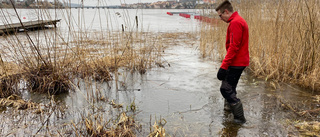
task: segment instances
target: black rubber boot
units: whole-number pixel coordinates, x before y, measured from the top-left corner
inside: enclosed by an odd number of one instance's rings
[[[234,122],[239,124],[243,124],[247,121],[246,120],[244,116],[243,107],[241,101],[237,102],[239,103],[232,104],[230,105],[231,107],[232,112],[234,116]]]
[[[231,103],[227,102],[227,100],[224,100],[224,110],[230,112],[231,112],[231,109],[230,104]]]

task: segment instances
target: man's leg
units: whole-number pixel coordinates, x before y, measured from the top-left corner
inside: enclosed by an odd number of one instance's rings
[[[236,91],[236,87],[240,78],[240,77],[242,73],[245,68],[246,67],[229,67],[228,71],[227,69],[227,74],[226,79],[222,81],[222,86],[221,84],[220,90],[222,95],[227,101],[228,102],[232,104],[232,103],[236,103],[240,101],[241,100],[236,97],[237,92]]]
[[[227,74],[226,79],[222,81],[222,86],[221,84],[220,90],[222,95],[227,101],[225,104],[225,106],[227,102],[230,106],[231,110],[234,115],[234,119],[236,123],[245,123],[246,120],[245,119],[243,113],[243,109],[242,104],[239,98],[236,97],[237,92],[236,91],[236,87],[240,78],[241,75],[245,67],[229,67]]]

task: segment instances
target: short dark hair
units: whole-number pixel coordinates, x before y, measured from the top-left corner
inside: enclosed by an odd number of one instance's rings
[[[233,8],[231,3],[227,0],[223,2],[214,10],[219,11],[219,9],[221,13],[222,12],[226,9],[231,12],[233,12]]]

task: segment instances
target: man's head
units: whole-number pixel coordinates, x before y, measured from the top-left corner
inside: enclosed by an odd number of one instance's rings
[[[220,16],[221,20],[224,20],[222,21],[227,22],[229,18],[230,18],[234,11],[233,12],[233,8],[231,4],[228,0],[225,1],[218,6],[215,10],[217,11],[219,16]]]

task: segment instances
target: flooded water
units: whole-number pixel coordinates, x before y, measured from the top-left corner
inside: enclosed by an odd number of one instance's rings
[[[106,101],[97,102],[94,105],[104,111],[106,115],[111,117],[117,112],[111,110],[109,102],[113,100],[117,103],[121,104],[125,107],[134,102],[137,109],[135,116],[137,122],[142,125],[142,130],[137,132],[137,136],[147,136],[155,120],[162,118],[167,121],[164,127],[170,136],[238,136],[245,137],[268,136],[279,136],[298,135],[291,126],[287,125],[288,121],[294,121],[300,119],[291,111],[282,107],[282,101],[293,104],[297,107],[301,107],[308,109],[317,107],[311,98],[312,92],[286,84],[282,84],[280,89],[273,89],[264,81],[252,77],[244,72],[237,87],[238,95],[244,106],[244,112],[248,122],[241,126],[237,125],[232,122],[232,114],[223,111],[223,106],[224,100],[221,95],[219,90],[221,82],[216,78],[216,74],[220,66],[220,62],[214,61],[208,58],[202,58],[198,49],[199,41],[194,41],[189,44],[181,44],[169,46],[164,52],[163,58],[165,61],[164,67],[154,68],[141,75],[137,73],[132,73],[124,71],[119,76],[120,88],[115,88],[116,84],[115,81],[101,83],[92,81],[88,82],[80,80],[74,82],[77,87],[75,91],[67,94],[57,96],[57,100],[60,102],[65,111],[63,116],[59,117],[55,114],[56,118],[49,119],[53,125],[61,125],[75,121],[92,109],[91,99],[99,93]],[[161,32],[194,32],[199,30],[200,23],[193,19],[188,19],[177,16],[170,16],[166,14],[167,10],[144,10],[136,15],[140,17],[144,31]],[[18,129],[12,131],[9,125],[22,123],[29,120],[42,121],[44,120],[32,115],[26,117],[25,114],[10,116],[10,109],[1,110],[1,136],[10,135],[34,135],[41,125],[36,126],[37,128],[32,129],[17,125]],[[24,98],[37,102],[45,103],[51,101],[46,97],[24,92]],[[87,29],[92,31],[99,30],[99,26],[94,23],[101,22],[94,19],[87,19]],[[121,12],[121,16],[126,13],[133,14],[138,10],[114,10],[112,13]],[[96,10],[86,10],[85,18],[89,18]],[[61,31],[67,30],[63,21],[60,27]],[[118,30],[121,26],[115,25],[113,29]],[[103,26],[103,29],[108,29],[108,26]],[[116,24],[126,24],[121,22]],[[10,123],[13,119],[14,123]],[[133,25],[133,23],[126,23]]]
[[[215,77],[219,67],[219,63],[211,60],[201,58],[198,50],[194,46],[188,45],[180,45],[178,46],[173,46],[166,50],[164,57],[168,64],[165,68],[155,68],[142,75],[138,74],[124,73],[120,78],[120,83],[127,83],[115,91],[114,82],[110,82],[111,88],[107,88],[106,83],[97,84],[93,87],[101,87],[102,92],[108,100],[114,100],[118,103],[128,106],[134,101],[138,111],[136,118],[142,126],[142,131],[138,133],[138,136],[147,136],[155,120],[162,118],[168,121],[164,127],[169,135],[174,136],[241,136],[246,137],[250,136],[254,137],[259,136],[285,136],[296,134],[290,128],[287,121],[294,121],[300,119],[294,114],[281,106],[280,98],[288,103],[294,104],[298,104],[306,109],[311,109],[312,100],[310,100],[312,94],[301,89],[284,84],[281,89],[275,90],[266,85],[264,81],[255,79],[246,73],[243,74],[238,86],[238,97],[243,101],[245,115],[247,119],[247,123],[242,126],[237,125],[232,122],[232,114],[223,111],[223,106],[224,100],[221,95],[219,89],[221,82]],[[63,99],[70,110],[82,110],[89,105],[84,102],[87,93],[83,91],[88,86],[82,85],[78,92],[71,92],[67,97]]]
[[[219,63],[200,58],[199,52],[193,46],[187,45],[182,45],[168,49],[165,56],[166,60],[170,63],[170,67],[163,69],[154,69],[143,76],[142,84],[131,88],[142,90],[138,91],[135,90],[119,93],[120,102],[129,102],[134,99],[138,108],[142,112],[137,116],[148,125],[147,121],[150,121],[150,116],[155,116],[165,118],[168,122],[165,127],[169,134],[175,136],[261,136],[287,136],[289,133],[285,125],[287,119],[292,120],[296,117],[290,113],[282,109],[280,102],[273,96],[281,96],[288,100],[303,101],[310,99],[311,94],[304,93],[308,91],[303,91],[290,87],[280,90],[273,91],[268,89],[263,81],[258,81],[244,73],[239,83],[238,90],[238,95],[241,99],[244,105],[245,116],[248,122],[242,126],[235,125],[232,121],[232,115],[223,111],[223,104],[224,100],[219,92],[220,81],[215,77],[219,67]]]
[[[61,9],[53,10],[55,9],[41,9],[43,10],[31,9],[28,10],[24,9],[17,9],[17,12],[22,22],[40,20],[48,20],[61,19],[60,23],[58,23],[58,29],[61,31],[79,31],[79,30],[91,32],[106,30],[111,31],[121,31],[123,24],[125,31],[133,31],[135,30],[151,32],[186,32],[195,31],[199,30],[200,23],[191,17],[192,18],[185,18],[181,17],[177,14],[170,16],[165,13],[170,12],[187,12],[198,13],[201,11],[194,9],[128,9],[73,9],[69,10]],[[19,21],[18,17],[13,9],[3,9],[1,16],[0,24],[16,23],[20,22]],[[138,20],[138,29],[136,26],[136,16]]]

